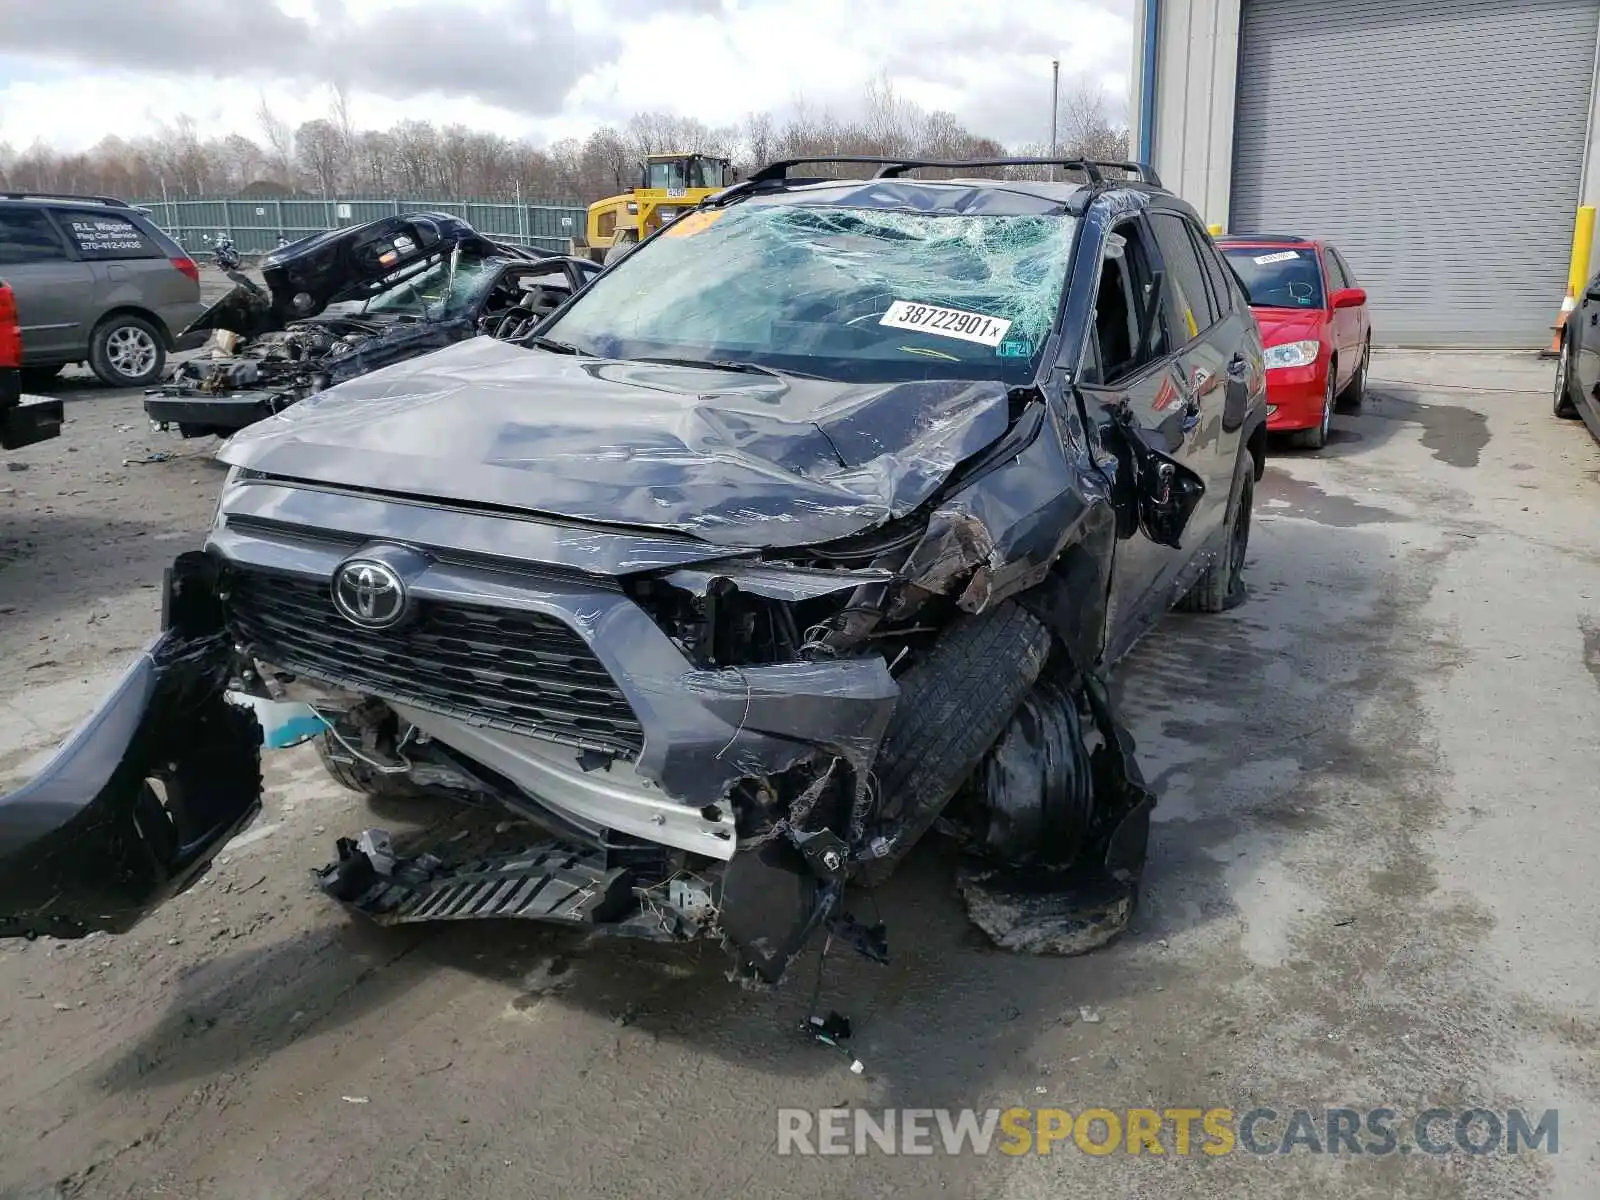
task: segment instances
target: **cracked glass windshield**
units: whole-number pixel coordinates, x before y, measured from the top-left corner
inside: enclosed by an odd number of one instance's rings
[[[1022,382],[1031,378],[1059,305],[1075,224],[1069,216],[925,214],[871,209],[775,204],[750,204],[692,212],[606,272],[543,335],[586,354],[609,358],[671,358],[741,363],[846,381],[889,381],[937,376]]]
[[[434,319],[445,319],[461,315],[469,306],[493,269],[493,265],[485,260],[464,255],[458,261],[452,278],[448,256],[407,277],[368,301],[363,311],[369,313],[409,314]]]

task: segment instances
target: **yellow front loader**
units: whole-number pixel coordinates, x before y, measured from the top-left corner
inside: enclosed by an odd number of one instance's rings
[[[596,202],[587,209],[586,241],[590,258],[602,263],[694,207],[706,197],[732,184],[736,178],[729,159],[697,153],[673,153],[649,155],[641,165],[640,187]]]

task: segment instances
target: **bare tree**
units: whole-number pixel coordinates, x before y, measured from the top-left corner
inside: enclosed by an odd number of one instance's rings
[[[381,130],[357,130],[345,84],[330,84],[328,114],[292,130],[260,96],[257,137],[202,138],[192,118],[179,116],[152,136],[127,140],[109,136],[85,153],[63,153],[39,142],[19,152],[0,143],[0,183],[15,187],[100,191],[137,198],[159,196],[164,181],[175,194],[247,192],[260,195],[289,195],[301,188],[320,195],[361,192],[422,200],[467,195],[588,203],[637,185],[640,159],[649,153],[694,152],[734,157],[746,169],[785,157],[873,154],[942,159],[1001,158],[1005,148],[969,129],[951,112],[927,112],[900,94],[886,75],[870,82],[857,106],[844,116],[797,98],[783,115],[754,111],[733,127],[713,127],[698,118],[663,111],[641,112],[619,127],[601,126],[581,140],[568,138],[545,148],[487,131],[412,120]],[[1110,120],[1104,94],[1081,79],[1064,96],[1061,114],[1064,152],[1103,158],[1126,158],[1127,132]],[[1012,168],[1015,177],[1044,178],[1048,169]],[[1049,147],[1035,144],[1015,148],[1017,154],[1043,156]],[[834,165],[839,173],[869,175],[872,167]]]
[[[1125,160],[1128,152],[1128,129],[1114,126],[1108,118],[1104,90],[1081,79],[1062,96],[1058,117],[1063,136],[1062,151],[1073,157],[1085,157],[1106,160]]]
[[[267,145],[267,151],[272,169],[280,182],[288,184],[293,180],[294,139],[289,125],[274,113],[264,93],[260,93],[256,116]]]
[[[344,148],[341,136],[330,121],[319,118],[302,123],[295,132],[294,139],[298,164],[315,191],[325,198],[333,197],[338,191],[339,178],[344,157]]]
[[[329,110],[329,121],[338,137],[341,157],[341,177],[348,180],[353,191],[357,166],[356,152],[357,136],[350,110],[348,85],[341,81],[330,85],[331,96]]]

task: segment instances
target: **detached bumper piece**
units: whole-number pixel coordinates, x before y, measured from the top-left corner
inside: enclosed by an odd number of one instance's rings
[[[123,933],[165,900],[187,889],[204,873],[219,850],[255,817],[261,802],[260,729],[253,714],[226,699],[232,657],[203,555],[184,555],[168,574],[166,631],[144,650],[102,704],[26,786],[0,799],[0,937],[81,937],[93,931]]]
[[[523,825],[502,833],[492,836],[436,829],[420,832],[404,850],[398,850],[386,831],[374,829],[337,841],[337,859],[316,874],[319,888],[343,905],[382,925],[454,920],[513,919],[548,921],[606,934],[678,943],[706,936],[722,937],[735,951],[738,969],[748,979],[776,984],[813,933],[824,924],[866,956],[886,962],[887,948],[883,927],[861,928],[850,918],[833,916],[846,872],[842,842],[831,833],[795,834],[786,831],[723,862],[706,863],[696,871],[676,870],[656,847],[608,849],[555,840],[525,841],[533,826]]]
[[[449,865],[431,853],[396,859],[384,833],[373,830],[356,840],[341,838],[337,844],[339,859],[318,873],[319,884],[326,893],[383,925],[444,920],[507,918],[548,920],[586,926],[615,922],[637,908],[632,889],[632,872],[626,867],[606,865],[605,854],[553,841],[533,845],[521,851]]]
[[[181,432],[186,430],[204,434],[230,434],[266,418],[275,411],[273,394],[264,392],[247,392],[231,395],[200,396],[168,393],[158,390],[146,394],[144,405],[148,420],[162,428],[176,428]]]

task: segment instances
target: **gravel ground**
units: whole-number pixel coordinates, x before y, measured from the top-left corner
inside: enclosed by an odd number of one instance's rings
[[[1143,903],[1129,937],[1079,960],[1025,958],[992,951],[965,921],[942,853],[921,851],[881,899],[894,962],[886,968],[835,953],[820,974],[821,1005],[850,1015],[864,1074],[797,1033],[818,974],[807,964],[774,994],[748,994],[724,980],[721,953],[584,942],[562,931],[498,924],[376,930],[345,917],[310,886],[335,837],[418,814],[380,813],[332,786],[305,747],[270,755],[265,811],[202,884],[123,937],[0,945],[0,1196],[148,1197],[866,1196],[1590,1197],[1600,1193],[1594,1047],[1600,1039],[1600,895],[1592,885],[1600,831],[1592,817],[1600,694],[1600,546],[1594,536],[1600,452],[1579,426],[1549,417],[1549,366],[1528,356],[1385,354],[1374,364],[1374,398],[1319,457],[1282,451],[1260,489],[1246,605],[1222,617],[1171,617],[1138,649],[1116,682],[1161,802]],[[186,443],[147,430],[138,399],[68,380],[65,436],[0,465],[0,785],[15,784],[85,713],[156,624],[161,567],[203,538],[221,476],[208,441]],[[790,1158],[776,1154],[778,1107],[881,1106],[1252,1108],[1392,1107],[1406,1120],[1428,1107],[1559,1110],[1559,1154],[1174,1154],[1089,1156],[1065,1141],[1049,1156]]]

